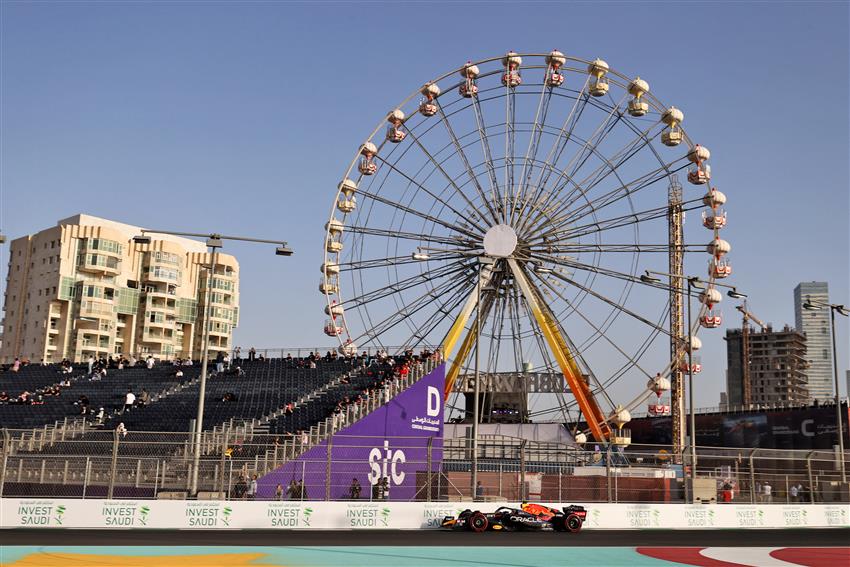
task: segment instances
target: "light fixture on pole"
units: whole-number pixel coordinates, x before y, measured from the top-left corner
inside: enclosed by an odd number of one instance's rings
[[[809,295],[803,305],[804,309],[814,311],[829,307],[830,311],[833,358],[834,382],[834,400],[836,411],[836,427],[838,440],[839,456],[839,465],[842,485],[847,482],[844,449],[844,441],[842,411],[839,393],[838,363],[837,359],[835,321],[835,313],[837,312],[844,316],[850,315],[850,311],[844,305],[832,304],[826,302],[814,300]]]

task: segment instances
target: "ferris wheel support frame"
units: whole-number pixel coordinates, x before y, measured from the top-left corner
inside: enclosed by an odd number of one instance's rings
[[[606,420],[588,385],[584,381],[580,371],[571,352],[558,327],[557,321],[544,302],[538,301],[538,294],[533,284],[529,281],[524,272],[513,258],[509,258],[507,262],[516,281],[524,297],[530,306],[534,317],[560,367],[569,387],[575,398],[593,436],[598,442],[606,442],[611,434],[611,429]]]
[[[670,329],[670,351],[671,359],[674,363],[670,375],[670,383],[672,443],[672,451],[674,462],[681,462],[686,432],[684,397],[684,375],[681,366],[685,359],[685,332],[683,296],[683,267],[684,257],[682,245],[684,241],[683,232],[683,219],[682,188],[678,181],[671,183],[668,190],[668,224],[669,246]],[[687,329],[690,334],[690,321]]]

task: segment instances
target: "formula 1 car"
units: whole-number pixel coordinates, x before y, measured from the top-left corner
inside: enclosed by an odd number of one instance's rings
[[[540,504],[530,503],[522,503],[521,508],[500,507],[491,513],[484,513],[480,511],[467,509],[463,511],[457,516],[445,516],[442,523],[443,528],[472,531],[478,533],[489,530],[496,531],[510,531],[527,530],[579,532],[587,515],[587,510],[583,506],[571,505],[560,510]]]

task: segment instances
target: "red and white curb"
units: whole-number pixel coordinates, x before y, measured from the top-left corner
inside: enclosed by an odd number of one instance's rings
[[[716,547],[639,547],[635,550],[642,555],[672,562],[676,564],[703,567],[826,567],[850,566],[850,547]]]

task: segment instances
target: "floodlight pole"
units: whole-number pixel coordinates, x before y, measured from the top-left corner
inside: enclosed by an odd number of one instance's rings
[[[838,365],[836,345],[835,314],[836,311],[842,315],[848,316],[848,310],[844,305],[832,304],[818,300],[813,300],[808,295],[802,307],[807,310],[819,310],[823,308],[830,308],[833,357],[834,383],[834,401],[836,409],[836,421],[839,452],[839,465],[842,485],[847,482],[844,453],[843,426],[842,412],[841,408],[839,390]]]
[[[194,233],[163,230],[143,229],[141,237],[133,238],[138,242],[150,241],[149,234],[162,234],[185,237],[206,238],[206,245],[209,249],[211,262],[208,269],[206,292],[202,322],[203,328],[200,385],[194,436],[193,466],[191,481],[191,493],[197,495],[203,426],[203,419],[205,404],[206,383],[208,376],[208,364],[209,352],[211,296],[215,271],[219,255],[218,250],[223,246],[222,241],[228,240],[277,245],[276,255],[291,256],[293,252],[285,241],[260,239],[238,236],[227,236],[214,233]]]

